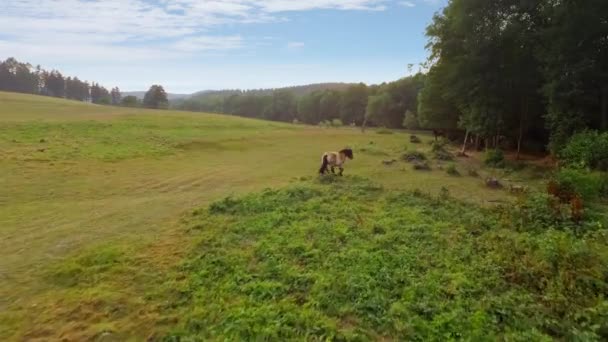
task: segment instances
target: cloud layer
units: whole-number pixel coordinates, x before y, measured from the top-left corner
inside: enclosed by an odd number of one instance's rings
[[[153,2],[140,0],[4,0],[0,4],[0,57],[16,54],[25,58],[49,59],[61,56],[66,59],[82,60],[82,58],[94,58],[115,60],[127,57],[132,60],[173,57],[191,53],[206,53],[233,50],[244,47],[245,43],[241,36],[212,34],[213,28],[222,25],[265,23],[285,20],[284,15],[289,12],[319,9],[372,11],[384,10],[387,0],[310,0],[304,1],[276,0],[157,0]]]

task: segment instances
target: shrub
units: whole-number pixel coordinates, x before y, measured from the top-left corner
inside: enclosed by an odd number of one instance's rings
[[[558,156],[562,163],[572,168],[587,168],[604,170],[608,170],[608,132],[600,133],[596,131],[585,131],[574,135],[558,154]]]
[[[453,176],[459,176],[460,174],[455,165],[454,164],[450,164],[446,169],[446,173]]]
[[[416,170],[420,170],[427,171],[431,170],[431,168],[427,161],[415,161],[413,164],[413,169]]]
[[[568,192],[576,195],[580,195],[584,200],[593,200],[603,195],[607,183],[605,174],[597,173],[584,170],[567,168],[562,168],[556,175],[554,180],[557,184],[560,192]]]
[[[425,154],[422,152],[416,150],[412,150],[407,152],[402,155],[402,160],[410,162],[421,161],[423,161],[427,159]]]
[[[407,110],[404,117],[403,124],[404,127],[411,130],[415,130],[420,128],[419,121],[416,114],[411,112],[412,111]]]
[[[491,149],[486,152],[484,160],[484,163],[489,166],[494,167],[501,168],[505,166],[505,162],[504,153],[499,149]]]
[[[381,128],[376,131],[377,134],[393,134],[393,131],[389,130],[391,129],[383,128]]]
[[[431,142],[431,150],[434,152],[440,151],[444,151],[449,143],[449,142],[450,141],[445,138],[442,137],[438,139]]]
[[[335,127],[341,127],[343,126],[343,122],[339,119],[334,119],[331,121],[331,125]]]
[[[517,223],[520,230],[533,231],[545,230],[551,228],[565,228],[571,226],[569,205],[560,203],[558,199],[548,194],[540,193],[536,192],[522,198],[516,205],[512,212],[515,216],[511,221]]]
[[[445,150],[438,150],[433,153],[435,159],[445,161],[451,161],[454,159],[453,154]]]

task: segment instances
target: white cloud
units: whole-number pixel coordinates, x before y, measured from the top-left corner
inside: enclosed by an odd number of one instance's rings
[[[302,48],[306,45],[305,44],[304,42],[288,42],[287,47],[290,49],[295,49]]]
[[[243,40],[241,36],[195,36],[179,39],[173,46],[176,50],[188,52],[201,51],[222,51],[239,49],[243,47]]]
[[[410,1],[400,1],[399,4],[400,5],[404,7],[414,7],[416,6],[415,3],[414,3]]]
[[[239,36],[213,36],[208,32],[219,25],[275,22],[284,20],[281,13],[319,9],[372,11],[383,10],[388,0],[309,0],[305,1],[285,0],[73,0],[0,0],[0,57],[14,56],[39,61],[47,62],[47,58],[88,58],[90,63],[105,59],[137,59],[160,55],[164,56],[185,55],[202,52],[234,50],[246,47],[245,40]]]

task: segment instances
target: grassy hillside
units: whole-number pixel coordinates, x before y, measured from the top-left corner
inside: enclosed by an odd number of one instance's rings
[[[352,254],[342,270],[321,268],[314,281],[323,284],[319,277],[339,279],[359,259],[353,258],[370,236],[350,236],[352,219],[377,234],[384,230],[405,244],[432,226],[432,238],[411,246],[411,256],[444,248],[447,227],[467,225],[457,212],[435,217],[437,207],[416,204],[409,210],[382,218],[388,196],[376,197],[378,185],[389,191],[414,191],[435,196],[448,194],[476,213],[482,208],[515,199],[506,191],[487,189],[482,182],[486,175],[508,176],[510,183],[528,182],[538,171],[513,173],[480,168],[477,158],[452,162],[433,160],[427,135],[421,144],[409,144],[409,134],[402,132],[362,132],[348,128],[333,129],[284,124],[217,115],[105,107],[36,96],[0,93],[0,339],[8,340],[116,338],[120,340],[179,335],[210,337],[227,336],[301,336],[302,332],[317,337],[352,333],[374,339],[402,334],[386,321],[371,329],[390,309],[396,315],[409,315],[410,310],[386,307],[393,297],[378,292],[380,302],[356,302],[363,307],[337,307],[357,298],[344,298],[329,306],[293,313],[296,318],[284,324],[308,324],[306,328],[283,333],[272,331],[241,331],[242,324],[255,320],[254,325],[283,324],[269,316],[277,307],[266,298],[278,299],[281,310],[291,317],[288,308],[301,302],[301,296],[315,300],[309,305],[322,305],[341,289],[283,296],[292,284],[280,279],[264,279],[261,284],[246,285],[237,296],[233,283],[245,284],[240,267],[254,267],[259,260],[237,254],[254,252],[260,243],[268,248],[255,258],[281,254],[278,230],[288,228],[297,221],[324,229],[307,233],[305,226],[292,247],[295,257],[314,260],[344,242]],[[346,146],[354,148],[356,158],[346,166],[347,183],[315,184],[321,153]],[[301,196],[319,198],[303,206],[288,207],[292,197],[262,198],[246,209],[234,207],[233,199],[269,188],[280,188],[302,179],[314,185]],[[377,264],[361,274],[361,291],[375,291],[364,279],[383,276],[379,271],[392,273],[390,259],[370,254]],[[412,148],[427,153],[432,171],[416,171],[400,157]],[[204,297],[196,288],[206,289],[237,302],[213,302],[199,306]],[[240,211],[258,207],[279,210],[262,217],[239,216]],[[468,244],[465,235],[478,233],[456,230],[451,253]],[[221,278],[207,263],[214,261],[231,269]],[[294,259],[283,265],[291,272],[307,266]],[[424,281],[424,267],[410,270],[419,281]],[[336,221],[314,221],[319,211]],[[210,202],[220,216],[209,216],[205,208]],[[263,262],[261,273],[282,265]],[[454,269],[456,292],[463,277]],[[467,176],[468,168],[478,169],[479,177]],[[216,255],[205,254],[209,243],[214,245]],[[375,185],[359,184],[361,178],[373,179]],[[449,254],[450,263],[457,263],[461,256]],[[462,176],[447,173],[451,164]],[[239,304],[258,311],[239,311]],[[216,279],[226,283],[205,283],[206,279]],[[318,186],[345,187],[330,191]],[[400,238],[398,224],[407,226]],[[438,294],[447,285],[438,282]],[[247,306],[248,300],[255,300],[258,306]],[[223,311],[228,316],[208,316]],[[380,240],[370,246],[384,247]],[[259,229],[259,239],[250,236]],[[233,238],[240,242],[230,248]]]

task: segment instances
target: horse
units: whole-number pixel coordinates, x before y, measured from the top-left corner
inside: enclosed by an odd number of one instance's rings
[[[344,170],[343,166],[347,159],[353,159],[353,153],[352,149],[347,148],[337,152],[325,152],[322,157],[322,163],[321,167],[319,171],[320,174],[324,174],[328,171],[328,167],[330,167],[332,173],[335,174],[334,168],[338,167],[340,171],[339,175],[342,176]]]

